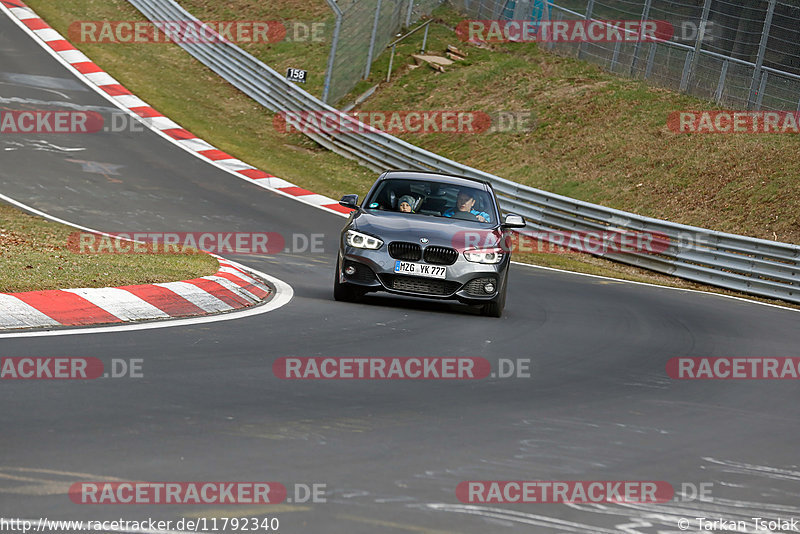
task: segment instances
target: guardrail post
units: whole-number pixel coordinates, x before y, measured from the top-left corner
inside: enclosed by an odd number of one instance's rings
[[[645,79],[647,79],[651,76],[654,64],[655,56],[657,50],[658,42],[651,42],[649,51],[647,63],[645,71]]]
[[[550,18],[549,4],[547,0],[545,0],[544,3],[544,8],[543,8],[541,21],[549,23],[551,19]],[[552,39],[546,43],[546,48],[551,51],[554,47],[554,43]],[[561,15],[561,12],[558,12],[558,15]]]
[[[699,62],[702,44],[705,39],[705,35],[707,28],[708,18],[712,0],[705,0],[701,17],[700,23],[697,34],[692,63],[690,68],[689,77],[687,83],[687,87],[693,82],[697,66]]]
[[[388,70],[386,79],[386,83],[390,81],[393,68],[393,63],[396,52],[396,48],[397,44],[418,31],[424,27],[425,31],[423,40],[421,53],[425,52],[429,27],[433,19],[430,19],[387,45],[387,47],[391,47],[391,52]]]
[[[754,69],[753,77],[751,81],[750,90],[748,101],[748,111],[755,104],[756,96],[762,71],[763,62],[770,31],[775,8],[777,0],[769,0],[769,3],[764,24],[760,43]]]
[[[373,25],[369,49],[368,50],[367,63],[365,69],[364,79],[366,80],[369,76],[371,69],[371,65],[373,57],[375,43],[380,17],[380,13],[382,2],[382,0],[378,0],[374,17]]]
[[[689,79],[689,74],[691,66],[693,59],[694,51],[688,51],[686,56],[682,75],[680,85],[680,92],[686,92],[688,87]]]
[[[414,4],[414,0],[409,0],[408,8],[406,16],[405,27],[407,28],[411,25],[412,9]]]
[[[339,37],[343,15],[335,0],[327,0],[328,4],[334,12],[336,17],[334,32],[332,39],[323,91],[322,100],[324,103],[328,103],[329,94],[331,81],[333,73],[335,58],[339,41]]]
[[[720,104],[723,95],[726,78],[729,66],[729,62],[726,58],[723,63],[721,70],[720,76],[715,94],[715,103]]]
[[[641,20],[641,25],[640,25],[638,38],[634,44],[634,48],[630,71],[630,75],[633,76],[635,72],[637,66],[638,60],[638,55],[641,45],[641,41],[643,33],[642,30],[642,26],[648,19],[651,6],[653,0],[645,0]]]
[[[390,82],[391,76],[393,66],[393,62],[395,55],[396,49],[396,45],[393,45],[392,47],[388,69],[386,80],[386,82]]]
[[[620,54],[621,41],[617,41],[615,45],[613,53],[609,70],[613,73],[615,68],[618,63],[619,54]]]
[[[594,0],[588,0],[587,6],[585,14],[585,22],[591,20],[593,11],[594,4]],[[581,59],[583,54],[585,42],[580,42],[578,49],[578,58]]]
[[[756,111],[760,110],[762,105],[763,98],[767,83],[769,73],[767,71],[763,71],[760,86],[757,97],[756,102]]]

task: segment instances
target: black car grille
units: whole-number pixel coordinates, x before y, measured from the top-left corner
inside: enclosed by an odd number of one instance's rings
[[[419,244],[406,242],[391,242],[388,247],[390,256],[395,259],[409,261],[419,261],[422,256],[422,251]]]
[[[344,274],[348,280],[359,282],[368,283],[376,281],[375,275],[371,268],[365,265],[356,262],[346,261],[345,264],[345,269],[351,266],[355,269],[355,273],[351,275]]]
[[[390,275],[381,275],[381,279],[388,288],[401,291],[419,294],[442,296],[447,296],[453,294],[460,288],[461,284],[457,282],[419,277]]]
[[[458,251],[452,248],[432,245],[425,248],[424,253],[424,259],[427,263],[439,265],[451,265],[455,263],[458,258]]]
[[[472,280],[465,285],[465,289],[470,295],[479,296],[486,296],[495,293],[497,290],[497,282],[495,278],[485,277],[487,278],[476,278]],[[484,288],[486,283],[490,283],[494,284],[495,290],[491,293],[487,293]]]
[[[458,251],[452,248],[434,245],[426,247],[423,254],[422,248],[419,244],[407,242],[391,242],[388,247],[390,256],[395,259],[407,261],[418,261],[423,258],[428,264],[443,265],[452,265],[458,260]]]

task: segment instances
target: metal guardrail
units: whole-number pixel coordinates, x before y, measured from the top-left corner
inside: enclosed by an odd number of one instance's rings
[[[660,252],[607,253],[598,255],[612,260],[695,281],[755,295],[800,303],[800,246],[724,233],[642,216],[558,195],[513,182],[461,164],[415,146],[383,132],[369,131],[332,134],[306,133],[309,137],[325,147],[379,172],[388,169],[404,169],[441,172],[482,179],[492,184],[500,199],[502,209],[525,215],[530,229],[545,232],[555,230],[575,232],[618,232],[623,235],[633,232],[665,235],[669,245]],[[340,112],[285,79],[277,72],[231,43],[180,43],[181,47],[243,92],[272,111]],[[127,0],[153,22],[171,20],[199,21],[171,0]]]

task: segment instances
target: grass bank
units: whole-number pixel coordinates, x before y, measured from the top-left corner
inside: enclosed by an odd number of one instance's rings
[[[217,260],[206,254],[81,254],[72,251],[68,245],[69,236],[77,231],[73,228],[25,213],[11,206],[0,204],[0,292],[17,292],[80,287],[112,287],[128,285],[176,281],[211,275],[217,271],[218,265]]]

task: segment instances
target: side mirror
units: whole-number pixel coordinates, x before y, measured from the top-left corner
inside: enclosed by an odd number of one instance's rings
[[[505,215],[503,224],[501,226],[506,229],[517,228],[523,228],[527,225],[523,217],[516,214],[510,213]]]
[[[358,194],[350,194],[348,195],[344,195],[339,202],[339,204],[345,207],[356,210],[358,209]]]

